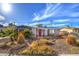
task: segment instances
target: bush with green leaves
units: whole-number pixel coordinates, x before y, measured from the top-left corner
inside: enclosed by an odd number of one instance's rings
[[[5,29],[4,27],[0,33],[0,37],[5,37],[9,36],[10,37],[14,37],[16,40],[18,36],[18,30],[16,28],[12,27],[6,27]]]
[[[6,27],[5,29],[4,27],[0,33],[0,37],[7,37],[5,36],[14,37],[16,40],[18,37],[18,29],[15,27]],[[25,28],[27,29],[24,29],[24,34],[25,38],[30,38],[34,35],[32,33],[29,29]]]
[[[29,29],[25,29],[24,32],[25,39],[26,38],[31,38],[33,34],[32,33]]]
[[[0,37],[5,37],[10,35],[13,31],[13,29],[8,27],[7,28],[3,28],[1,32],[0,33]]]

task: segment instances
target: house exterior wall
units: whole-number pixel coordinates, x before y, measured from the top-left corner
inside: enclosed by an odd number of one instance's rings
[[[54,32],[54,30],[53,29],[49,29],[49,34],[53,34]]]
[[[32,33],[36,36],[34,37],[41,36],[49,36],[51,34],[58,34],[59,32],[59,30],[58,29],[48,28],[32,28]],[[41,33],[40,34],[40,32],[41,32]]]
[[[49,34],[59,34],[59,29],[55,29],[51,28],[53,29],[49,29]]]
[[[59,34],[60,30],[58,29],[54,29],[54,32],[57,36]]]
[[[32,28],[32,30],[31,30],[34,35],[35,38],[36,36],[36,28]]]
[[[43,28],[37,28],[37,36],[45,36],[45,29]]]
[[[46,37],[48,34],[48,29],[47,30],[46,28],[44,33]]]

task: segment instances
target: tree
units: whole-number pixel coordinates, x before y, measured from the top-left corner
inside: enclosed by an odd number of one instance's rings
[[[29,29],[25,29],[24,32],[25,38],[31,38],[32,37],[32,33]]]
[[[43,27],[43,24],[37,24],[39,25],[35,25],[38,27]]]

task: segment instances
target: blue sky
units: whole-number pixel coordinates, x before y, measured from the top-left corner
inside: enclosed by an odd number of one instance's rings
[[[51,3],[53,4],[45,3],[36,3],[38,4],[34,3],[36,4],[32,3],[28,3],[30,4],[24,3],[15,3],[17,4],[13,3],[15,4],[9,4],[11,9],[9,12],[5,12],[2,8],[2,5],[4,4],[0,4],[0,20],[1,22],[0,23],[6,25],[11,22],[14,22],[15,21],[17,25],[25,25],[34,26],[38,24],[43,24],[47,26],[49,26],[52,22],[52,26],[55,27],[61,27],[65,26],[70,25],[70,26],[79,27],[79,4],[75,3],[71,4],[70,2],[70,4],[66,3]]]

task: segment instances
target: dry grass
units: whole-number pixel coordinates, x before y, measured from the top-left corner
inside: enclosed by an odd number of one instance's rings
[[[61,40],[57,40],[55,45],[53,45],[53,48],[60,54],[79,54],[79,47],[78,46],[74,46],[66,44],[66,40],[64,39],[59,39]]]
[[[55,45],[50,46],[53,48],[53,50],[55,50],[59,55],[70,54],[74,54],[72,55],[77,54],[79,54],[79,46],[73,46],[66,43],[66,39],[58,39],[60,40],[56,40]],[[36,50],[35,51],[37,50],[36,46],[37,48],[38,43],[36,41],[33,41],[31,45],[32,47],[33,45],[33,49],[35,46]],[[45,43],[43,42],[48,42],[45,40],[41,40],[39,41],[43,41],[41,42],[38,42],[42,44],[40,44],[40,47],[44,47],[45,45],[44,46],[43,45],[42,42]],[[75,40],[77,41],[78,44],[79,42],[79,40]],[[26,51],[27,52],[27,50],[24,50],[24,53]],[[28,52],[29,53],[30,53],[30,49]],[[39,49],[40,51],[41,49],[39,47]],[[49,46],[51,45],[47,45]]]

